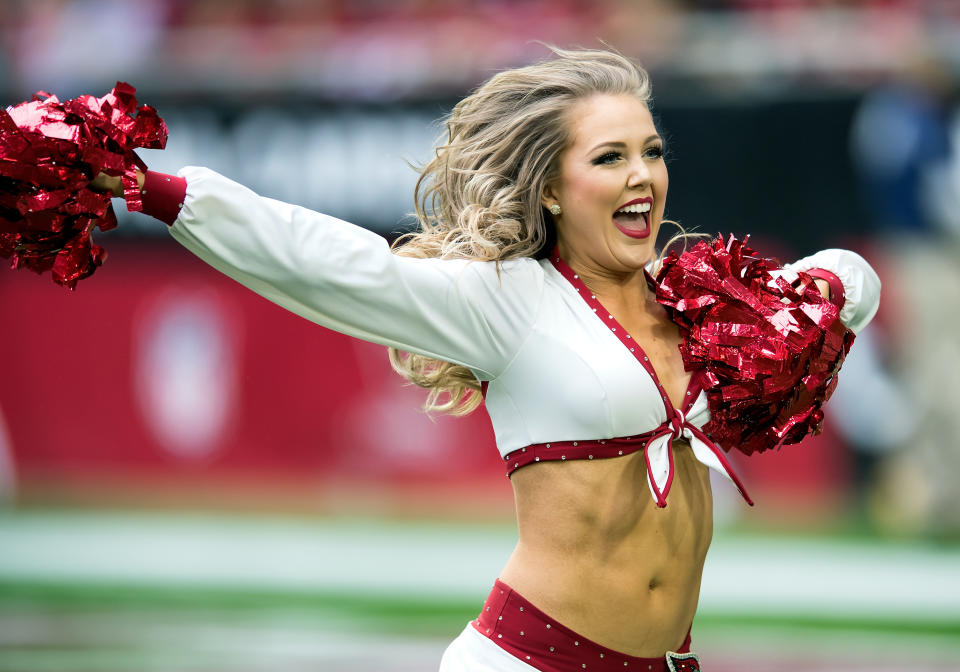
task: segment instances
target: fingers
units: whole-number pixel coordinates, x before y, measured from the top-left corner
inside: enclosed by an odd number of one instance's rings
[[[97,190],[111,192],[114,197],[118,197],[123,195],[123,187],[119,176],[111,176],[102,172],[90,182],[90,188]]]

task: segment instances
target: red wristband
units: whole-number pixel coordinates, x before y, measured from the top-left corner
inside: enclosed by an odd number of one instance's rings
[[[144,183],[141,192],[142,196],[143,212],[165,222],[168,226],[173,224],[183,206],[187,183],[184,178],[147,170],[145,174]]]
[[[842,309],[845,302],[845,294],[843,285],[839,278],[833,273],[824,269],[815,268],[804,272],[814,278],[824,280],[828,284],[830,291],[830,302],[834,304],[838,309]]]

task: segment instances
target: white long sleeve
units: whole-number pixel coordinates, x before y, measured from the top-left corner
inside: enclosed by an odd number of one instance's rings
[[[182,210],[170,229],[174,238],[213,267],[279,305],[312,321],[351,336],[471,367],[481,380],[494,379],[506,368],[532,328],[543,289],[543,269],[534,259],[523,259],[502,263],[499,277],[493,263],[399,257],[391,252],[385,240],[373,233],[333,217],[256,195],[250,190],[206,168],[186,167],[177,173],[188,181]]]
[[[840,249],[826,249],[792,263],[784,265],[785,269],[796,271],[809,271],[813,269],[823,269],[835,275],[840,281],[844,290],[844,300],[839,316],[844,325],[857,334],[872,320],[878,310],[881,287],[880,279],[868,262],[860,255],[852,251]]]

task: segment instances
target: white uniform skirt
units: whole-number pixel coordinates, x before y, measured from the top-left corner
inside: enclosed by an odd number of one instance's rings
[[[537,669],[516,658],[475,629],[470,621],[462,632],[447,648],[441,660],[439,672],[531,672]]]

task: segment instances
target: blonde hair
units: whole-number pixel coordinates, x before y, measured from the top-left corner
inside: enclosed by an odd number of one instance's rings
[[[424,166],[415,188],[416,217],[421,230],[401,237],[394,245],[394,252],[402,256],[452,258],[499,262],[520,257],[537,257],[549,253],[554,237],[552,218],[540,202],[545,186],[556,176],[560,155],[570,141],[566,116],[573,103],[596,94],[632,94],[649,105],[652,93],[649,78],[644,68],[616,52],[604,50],[564,50],[551,48],[556,57],[525,67],[499,72],[457,104],[448,116],[434,158]],[[471,412],[482,402],[479,383],[468,367],[390,348],[390,361],[396,371],[412,382],[430,390],[424,409],[461,415]]]

